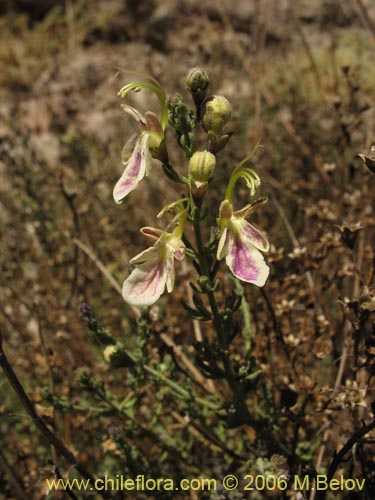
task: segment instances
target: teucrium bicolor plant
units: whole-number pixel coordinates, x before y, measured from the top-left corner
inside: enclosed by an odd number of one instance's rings
[[[164,230],[148,227],[141,228],[141,232],[152,240],[152,245],[133,258],[130,263],[135,266],[124,282],[122,290],[125,301],[135,306],[149,306],[156,302],[165,291],[172,292],[175,284],[175,260],[180,261],[186,257],[192,260],[198,275],[195,283],[191,283],[193,290],[194,306],[183,304],[186,309],[194,319],[211,322],[217,336],[217,342],[210,344],[205,340],[196,344],[198,363],[206,377],[226,379],[233,393],[234,423],[249,422],[250,414],[245,403],[246,393],[244,381],[232,365],[228,347],[239,329],[239,324],[232,318],[239,307],[239,301],[232,292],[228,298],[225,306],[221,311],[216,299],[216,293],[220,286],[220,280],[216,277],[221,263],[224,259],[231,273],[240,280],[262,288],[270,272],[262,254],[268,251],[269,244],[265,235],[247,220],[254,210],[267,202],[266,197],[251,201],[244,207],[235,208],[235,187],[240,180],[245,181],[251,199],[260,185],[260,177],[247,165],[257,147],[232,169],[220,204],[216,208],[210,205],[210,186],[214,184],[215,174],[220,167],[219,154],[227,145],[233,133],[223,130],[231,118],[232,110],[231,103],[222,95],[207,95],[209,83],[207,73],[200,68],[193,68],[187,76],[187,88],[191,93],[195,106],[195,112],[188,109],[181,95],[175,94],[168,99],[160,85],[155,79],[132,72],[141,80],[125,85],[118,94],[124,99],[130,91],[150,90],[158,99],[161,106],[159,115],[151,111],[143,113],[127,105],[122,105],[123,110],[139,124],[139,133],[132,136],[124,146],[122,157],[124,170],[114,189],[113,195],[116,202],[121,203],[139,184],[150,171],[153,158],[161,163],[160,174],[164,173],[171,181],[185,186],[185,196],[172,201],[159,212],[158,218],[174,211],[174,216]],[[175,169],[170,163],[166,141],[166,129],[168,124],[175,132],[178,145],[185,153],[185,165]],[[198,146],[196,131],[200,125],[207,135],[207,141],[202,148]],[[209,227],[206,205],[217,213],[216,227]],[[188,225],[193,227],[194,241],[189,238]],[[209,240],[204,242],[204,234],[210,234]]]

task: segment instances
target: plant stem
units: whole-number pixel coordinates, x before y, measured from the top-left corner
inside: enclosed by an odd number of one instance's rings
[[[208,285],[206,289],[212,315],[212,321],[222,353],[222,358],[224,369],[226,379],[234,397],[234,404],[236,412],[233,424],[239,426],[246,424],[251,426],[256,430],[257,434],[262,441],[267,444],[268,450],[270,451],[288,456],[288,451],[282,443],[278,443],[273,437],[269,430],[270,425],[268,420],[265,416],[259,420],[255,420],[250,413],[246,403],[246,398],[245,389],[241,382],[236,375],[233,369],[230,358],[228,346],[228,339],[224,331],[221,317],[213,288],[214,284],[211,275],[206,251],[203,243],[201,231],[201,215],[200,208],[193,204],[193,221],[199,265],[201,271],[200,275],[205,277]]]
[[[182,399],[187,400],[191,398],[189,392],[178,384],[148,365],[143,365],[142,368],[152,376],[156,380],[165,384],[171,388],[176,396]],[[214,411],[219,411],[220,407],[216,404],[206,399],[195,397],[195,401],[204,406]],[[131,354],[127,353],[127,354],[137,366],[139,364],[138,360]]]
[[[236,377],[230,360],[228,348],[228,341],[222,323],[219,310],[216,299],[215,293],[213,290],[213,284],[201,233],[201,212],[199,207],[194,206],[193,211],[193,222],[197,248],[197,256],[202,274],[207,279],[208,285],[206,292],[211,309],[213,326],[217,335],[218,342],[222,352],[222,357],[226,379],[231,390],[234,396],[234,402],[236,410],[236,415],[239,424],[250,423],[251,417],[245,401],[244,389],[241,383]]]
[[[2,346],[2,335],[0,331],[0,365],[16,393],[20,401],[29,415],[44,437],[70,464],[72,464],[83,477],[90,480],[94,484],[96,479],[79,463],[77,461],[74,455],[65,445],[56,434],[54,434],[37,413],[32,402],[27,395],[17,376],[8,361]],[[101,496],[105,498],[112,498],[107,492],[100,492]]]
[[[375,419],[369,425],[364,426],[359,430],[354,432],[352,435],[340,450],[339,452],[334,452],[334,456],[332,461],[327,471],[326,476],[326,481],[329,483],[334,476],[336,471],[342,462],[346,462],[347,460],[345,457],[350,451],[356,443],[357,443],[368,433],[375,428]],[[323,490],[317,493],[316,499],[322,500],[326,498],[326,491]]]

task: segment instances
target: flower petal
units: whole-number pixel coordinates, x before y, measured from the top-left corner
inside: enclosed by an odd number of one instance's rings
[[[142,234],[154,240],[157,240],[163,235],[164,231],[160,230],[160,229],[147,226],[142,228],[141,227],[140,231]]]
[[[248,204],[244,207],[233,214],[236,217],[240,217],[247,218],[253,211],[261,206],[265,205],[268,201],[268,197],[261,197],[256,200],[250,204]]]
[[[165,262],[157,247],[151,247],[140,254],[136,257],[143,257],[147,256],[147,260],[134,269],[127,279],[123,283],[122,293],[124,300],[130,304],[138,306],[147,306],[151,305],[158,300],[164,291],[166,285],[167,275],[167,270],[165,266]]]
[[[164,264],[164,269],[166,276],[166,285],[168,293],[170,293],[173,291],[175,282],[174,258],[173,254],[172,253],[165,259]]]
[[[140,126],[143,130],[146,129],[146,120],[144,116],[136,109],[130,106],[123,104],[122,103],[121,107],[125,113],[126,113],[134,119]]]
[[[153,246],[146,249],[132,258],[129,262],[133,265],[139,265],[145,263],[143,262],[151,261],[155,261],[155,259],[158,258],[157,246]]]
[[[226,263],[234,275],[241,280],[247,282],[252,283],[260,287],[264,285],[269,273],[269,268],[265,262],[263,256],[257,248],[247,242],[246,239],[242,239],[239,234],[231,232],[228,251],[226,258]]]
[[[181,239],[173,233],[162,232],[161,230],[149,227],[146,227],[141,229],[143,233],[150,236],[154,239],[158,236],[160,236],[152,246],[131,259],[131,263],[137,266],[125,281],[123,285],[123,296],[126,301],[131,304],[141,306],[147,306],[152,304],[157,301],[166,288],[168,292],[172,292],[175,281],[174,258],[184,258],[185,246]]]
[[[126,196],[133,190],[134,190],[140,181],[149,171],[151,161],[151,157],[148,145],[149,137],[147,133],[142,133],[139,137],[134,148],[134,150],[130,157],[126,167],[122,175],[116,184],[113,191],[113,196],[116,203],[121,203]]]
[[[122,162],[125,166],[127,164],[134,150],[140,134],[134,133],[130,138],[125,144],[122,150],[121,157]]]
[[[161,144],[164,139],[164,132],[162,127],[157,116],[151,111],[146,111],[145,115],[147,126],[147,130],[150,136],[150,149],[156,149],[160,148]]]
[[[164,236],[164,241],[166,245],[166,250],[168,255],[174,256],[178,261],[182,261],[185,257],[185,250],[186,248],[180,237],[176,236],[174,231],[172,234]],[[179,228],[177,226],[176,230]]]
[[[222,232],[218,245],[217,252],[217,260],[219,260],[223,259],[225,255],[227,255],[228,251],[229,237],[229,232],[227,227],[226,226]]]
[[[252,244],[256,248],[266,253],[269,249],[269,243],[267,239],[264,234],[244,219],[242,218],[240,228],[242,238],[247,240],[247,245]]]
[[[174,249],[174,254],[173,254],[175,259],[179,261],[182,261],[185,257],[185,245],[184,245],[182,246],[181,246],[175,250]]]

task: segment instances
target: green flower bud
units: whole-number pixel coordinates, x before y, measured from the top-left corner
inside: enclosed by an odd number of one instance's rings
[[[201,105],[207,94],[209,83],[209,79],[207,74],[202,68],[198,67],[194,67],[189,72],[186,80],[187,88],[191,93],[196,107],[197,120],[200,121],[201,117]]]
[[[190,176],[193,181],[197,187],[207,184],[212,177],[216,164],[216,160],[215,156],[211,153],[207,151],[196,151],[192,156],[189,161],[189,166]]]
[[[112,357],[112,356],[116,354],[116,348],[114,345],[110,345],[105,348],[103,352],[103,356],[106,362],[109,363]]]
[[[191,184],[191,194],[197,205],[200,205],[207,190],[208,184],[213,175],[216,163],[216,159],[214,155],[207,151],[198,151],[193,154],[189,162],[189,168]]]
[[[207,132],[212,131],[216,134],[220,133],[226,123],[230,120],[232,111],[232,107],[229,101],[223,96],[213,95],[206,99],[203,105],[203,115],[202,122],[203,126]]]
[[[198,67],[193,67],[189,72],[186,80],[187,88],[192,94],[198,94],[202,95],[203,93],[206,94],[209,83],[209,79],[207,73],[202,68]]]
[[[130,368],[134,366],[134,362],[129,356],[126,352],[124,348],[121,344],[117,343],[116,345],[110,345],[105,348],[103,352],[103,356],[106,362],[113,368],[127,367]]]

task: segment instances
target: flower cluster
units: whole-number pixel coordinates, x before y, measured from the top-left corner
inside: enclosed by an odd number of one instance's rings
[[[194,259],[201,276],[205,274],[212,277],[205,263],[205,255],[210,251],[219,263],[224,258],[230,270],[238,279],[261,287],[265,284],[270,270],[261,254],[268,251],[269,244],[264,234],[246,220],[254,210],[266,202],[266,198],[261,198],[236,211],[233,207],[234,188],[240,179],[245,181],[252,197],[260,183],[259,177],[252,169],[245,166],[254,150],[232,170],[224,196],[218,211],[216,238],[206,247],[202,246],[200,231],[201,217],[195,216],[201,207],[217,167],[217,155],[227,144],[232,134],[222,131],[231,117],[231,105],[225,97],[216,95],[207,96],[209,80],[207,74],[199,68],[192,68],[187,79],[187,88],[191,92],[197,112],[188,111],[181,96],[176,94],[167,101],[165,94],[157,81],[149,78],[126,85],[119,92],[120,97],[126,97],[129,92],[150,89],[160,101],[161,117],[150,111],[143,114],[129,106],[123,104],[122,109],[138,123],[140,131],[129,139],[123,149],[122,158],[124,170],[113,191],[115,203],[121,203],[137,186],[142,179],[149,174],[153,158],[160,161],[164,172],[169,178],[186,186],[187,192],[186,197],[171,203],[161,211],[160,216],[173,209],[177,214],[166,230],[147,227],[141,229],[142,234],[152,239],[153,245],[130,260],[134,267],[123,285],[123,297],[128,303],[138,306],[149,306],[159,299],[165,290],[171,292],[174,287],[175,277],[174,260],[182,261],[187,253]],[[185,174],[179,173],[170,165],[165,140],[166,123],[176,130],[178,144],[184,151],[187,157],[187,170]],[[197,141],[193,130],[200,125],[207,132],[208,144],[206,150],[200,150],[196,147]],[[184,233],[187,221],[194,226],[197,242],[196,247],[188,241]]]

